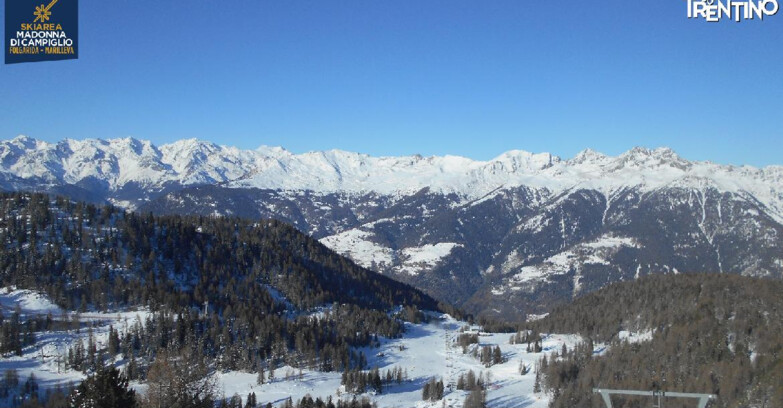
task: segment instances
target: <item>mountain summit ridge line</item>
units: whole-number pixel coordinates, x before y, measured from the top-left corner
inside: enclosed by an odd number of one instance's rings
[[[529,186],[560,192],[576,188],[589,188],[607,192],[629,185],[657,188],[672,183],[684,183],[698,187],[712,183],[721,190],[735,192],[746,190],[766,203],[765,195],[770,194],[776,216],[783,220],[783,166],[774,165],[762,167],[726,165],[705,161],[688,161],[667,147],[652,149],[637,147],[617,156],[608,156],[588,148],[567,160],[548,153],[533,153],[522,150],[510,150],[488,161],[475,160],[459,156],[374,156],[334,149],[295,154],[279,147],[262,146],[251,151],[194,139],[186,139],[158,146],[148,141],[131,138],[74,140],[68,138],[54,144],[23,136],[0,141],[0,173],[23,179],[37,178],[40,182],[75,184],[86,179],[97,181],[110,191],[119,189],[129,182],[148,187],[160,187],[167,183],[193,184],[218,184],[234,187],[332,192],[412,193],[426,188],[445,193],[455,193],[467,199],[478,199],[500,187]]]

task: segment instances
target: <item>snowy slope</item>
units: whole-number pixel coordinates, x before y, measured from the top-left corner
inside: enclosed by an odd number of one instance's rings
[[[10,370],[16,370],[21,383],[25,382],[32,373],[37,380],[39,387],[39,396],[54,388],[77,384],[86,377],[84,373],[67,368],[65,362],[69,349],[78,341],[87,342],[90,332],[81,326],[81,329],[41,332],[36,333],[36,343],[24,348],[20,357],[12,354],[0,356],[0,372],[5,373]],[[72,320],[76,318],[83,324],[89,324],[98,348],[105,348],[108,343],[108,335],[110,326],[122,331],[137,323],[142,324],[150,313],[146,310],[105,313],[90,312],[80,313],[60,309],[45,295],[34,291],[17,289],[13,287],[0,288],[0,302],[4,316],[9,316],[17,307],[21,309],[22,322],[32,315],[44,315],[51,313],[55,321],[64,318]],[[0,406],[10,406],[9,399],[17,395],[13,390],[7,399],[0,397]]]
[[[415,247],[408,247],[396,250],[373,241],[373,233],[357,228],[327,237],[321,240],[324,245],[351,259],[359,265],[376,271],[380,268],[410,275],[417,275],[424,271],[432,270],[451,254],[452,250],[463,245],[458,243],[448,242],[442,242],[434,244],[427,244]]]
[[[368,357],[368,368],[377,367],[383,372],[398,367],[408,373],[403,383],[386,385],[382,394],[368,392],[357,396],[368,397],[382,408],[441,407],[444,401],[426,402],[421,400],[421,387],[431,378],[442,379],[446,388],[444,399],[448,407],[461,408],[467,392],[454,389],[458,376],[472,370],[489,378],[487,401],[490,408],[507,408],[518,407],[543,408],[548,405],[549,395],[533,392],[535,371],[523,375],[519,373],[520,363],[533,368],[543,355],[558,351],[564,343],[570,348],[583,339],[575,335],[544,335],[542,345],[544,349],[541,353],[527,352],[525,344],[509,344],[509,334],[480,334],[479,345],[500,346],[505,362],[488,368],[483,366],[477,358],[463,353],[461,347],[455,342],[461,328],[468,327],[466,323],[454,319],[447,315],[432,313],[432,323],[412,324],[406,322],[406,334],[400,339],[381,339],[381,347],[361,349]],[[219,395],[228,398],[236,394],[243,398],[255,391],[259,402],[271,402],[277,407],[290,397],[297,400],[309,394],[314,398],[351,399],[355,394],[347,393],[340,383],[341,373],[303,370],[285,366],[276,368],[274,381],[260,385],[256,384],[257,374],[234,371],[213,373],[219,387]],[[89,331],[82,329],[38,333],[36,344],[24,348],[22,356],[0,356],[0,371],[16,370],[22,383],[33,373],[38,380],[40,396],[58,386],[75,385],[86,377],[83,373],[66,368],[63,363],[69,348],[77,341],[85,342]],[[80,313],[80,321],[90,323],[99,349],[107,346],[109,325],[123,332],[138,322],[143,325],[149,311],[112,313]],[[5,307],[15,309],[17,305],[30,313],[52,312],[52,302],[44,295],[31,291],[23,291],[12,288],[0,288],[0,300]],[[143,394],[147,386],[142,383],[132,383],[134,389]],[[125,361],[119,357],[116,362],[121,369]],[[75,312],[62,312],[72,319]],[[0,405],[9,402],[0,398]]]
[[[577,335],[544,335],[542,345],[544,349],[542,353],[526,352],[526,344],[509,344],[509,334],[481,334],[478,345],[500,346],[505,362],[487,368],[469,354],[463,354],[461,349],[455,342],[460,328],[467,325],[444,314],[432,324],[406,324],[407,334],[401,339],[384,340],[380,348],[365,350],[370,368],[376,366],[383,372],[394,367],[400,367],[408,371],[408,380],[385,388],[382,394],[364,393],[382,408],[433,408],[445,405],[457,408],[462,407],[467,392],[449,388],[449,384],[455,385],[459,375],[472,370],[478,375],[481,371],[490,377],[487,398],[489,408],[543,408],[549,405],[549,395],[533,392],[535,377],[534,370],[522,376],[519,372],[520,362],[533,368],[543,355],[559,351],[564,343],[569,348],[583,340]],[[340,373],[327,373],[304,370],[300,379],[299,371],[288,367],[277,368],[275,382],[261,385],[256,385],[256,375],[252,373],[232,372],[215,374],[227,397],[236,394],[244,398],[249,392],[256,392],[259,402],[283,403],[290,395],[295,401],[309,394],[313,397],[350,399],[354,394],[346,393],[340,383]],[[421,400],[421,390],[424,383],[433,377],[443,380],[446,390],[443,401],[425,402]],[[286,371],[292,374],[289,380],[285,380]]]
[[[580,287],[580,268],[584,265],[611,265],[611,256],[623,247],[637,248],[638,244],[633,239],[625,237],[618,237],[611,235],[604,235],[593,241],[584,242],[576,245],[572,248],[556,254],[535,265],[522,266],[523,262],[513,250],[502,265],[501,272],[505,277],[504,281],[499,285],[491,290],[494,295],[502,295],[508,291],[533,290],[537,287],[538,282],[550,280],[554,276],[567,274],[574,271],[574,294],[578,294]]]
[[[8,316],[13,313],[18,307],[21,315],[46,315],[50,313],[54,315],[62,314],[62,310],[45,296],[34,291],[18,289],[12,286],[0,288],[0,311],[4,316]]]

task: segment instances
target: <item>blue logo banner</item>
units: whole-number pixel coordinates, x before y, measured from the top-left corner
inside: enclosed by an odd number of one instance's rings
[[[78,58],[78,0],[5,0],[5,64],[74,59]]]

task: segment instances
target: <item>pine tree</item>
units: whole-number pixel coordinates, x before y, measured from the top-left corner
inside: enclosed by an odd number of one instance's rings
[[[493,351],[493,364],[498,364],[502,363],[502,355],[500,347],[496,345],[496,346]]]
[[[376,392],[381,393],[382,393],[382,383],[378,368],[377,369],[377,365],[371,372],[370,374],[371,378],[372,386]]]
[[[252,392],[248,394],[245,406],[245,408],[256,408],[257,406],[257,397],[255,393],[256,392]]]
[[[430,383],[429,381],[425,383],[422,390],[422,400],[426,401],[430,400]]]
[[[76,389],[71,399],[71,407],[78,407],[101,408],[135,408],[137,405],[135,391],[129,388],[128,383],[128,379],[121,375],[119,371],[113,367],[99,369],[96,374],[85,379]]]
[[[111,324],[109,328],[108,345],[108,352],[110,357],[114,357],[119,352],[120,344],[119,335],[118,333]]]
[[[463,407],[466,408],[486,408],[486,395],[484,390],[480,389],[475,389],[469,393],[464,402]]]
[[[534,393],[540,393],[541,391],[541,387],[540,370],[536,370],[536,373],[534,385]]]
[[[530,370],[528,365],[525,364],[523,360],[520,360],[519,367],[519,371],[520,375],[524,375],[528,374]]]
[[[263,366],[259,364],[258,370],[257,381],[257,385],[261,385],[265,383],[266,380]],[[271,372],[270,375],[271,377]]]

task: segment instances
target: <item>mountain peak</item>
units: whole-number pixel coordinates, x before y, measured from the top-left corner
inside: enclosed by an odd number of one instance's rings
[[[635,147],[630,150],[622,154],[618,158],[617,168],[650,168],[669,167],[681,170],[685,170],[691,167],[692,163],[682,158],[670,148],[666,147],[660,147],[655,149],[651,149],[643,147]]]
[[[571,164],[585,164],[589,163],[594,164],[600,164],[606,161],[610,157],[590,148],[586,148],[578,153],[568,162]]]
[[[11,140],[12,143],[19,146],[29,149],[34,148],[38,145],[39,141],[37,139],[24,135],[20,134]]]
[[[456,156],[423,156],[378,157],[340,150],[318,151],[295,155],[281,147],[262,146],[255,150],[242,150],[195,139],[185,139],[157,147],[149,141],[133,138],[68,140],[53,145],[23,135],[12,140],[0,141],[0,174],[15,178],[44,177],[62,185],[76,184],[85,179],[101,181],[110,193],[121,191],[129,183],[142,184],[160,191],[166,186],[202,184],[218,184],[241,188],[277,189],[321,192],[403,194],[428,188],[433,191],[456,194],[467,199],[482,197],[500,186],[540,188],[558,192],[577,187],[609,192],[624,187],[655,189],[674,183],[700,188],[703,183],[693,181],[709,179],[726,191],[752,191],[764,196],[763,200],[783,215],[783,176],[779,169],[724,166],[706,162],[689,162],[669,148],[636,147],[618,156],[608,156],[591,149],[582,150],[573,158],[565,161],[549,153],[534,153],[523,150],[511,150],[485,162]]]
[[[262,145],[258,147],[253,151],[267,156],[275,157],[292,154],[282,146],[274,146]]]
[[[542,153],[534,153],[522,150],[512,150],[504,153],[491,160],[490,163],[500,163],[506,170],[512,172],[542,170],[551,167],[554,163],[558,163],[562,160],[558,157],[546,152]]]

